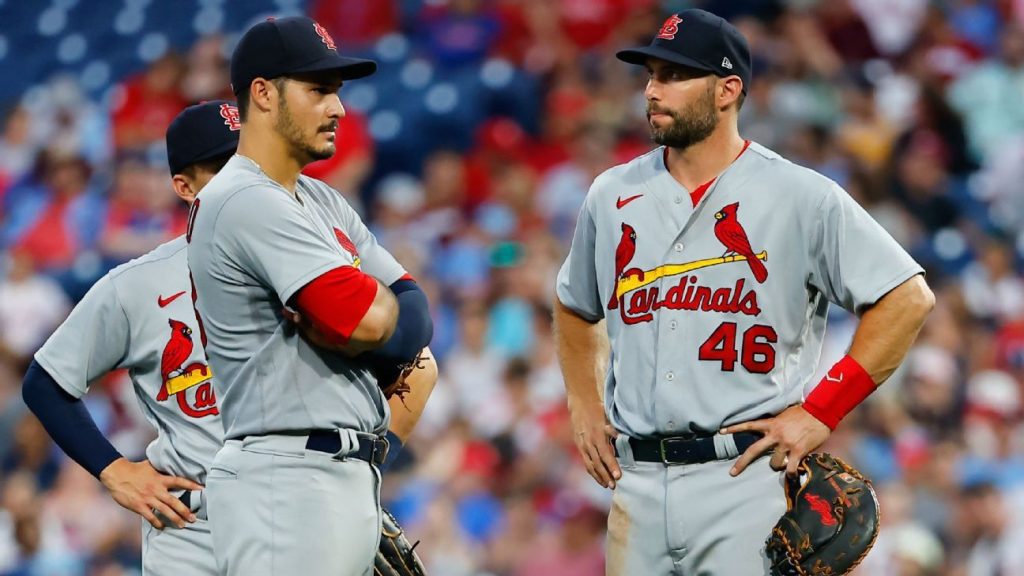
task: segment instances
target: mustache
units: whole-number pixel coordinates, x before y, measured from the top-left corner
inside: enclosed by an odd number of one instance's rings
[[[646,114],[649,116],[653,114],[666,114],[672,116],[673,114],[671,110],[663,108],[659,106],[648,104],[646,107]]]
[[[338,128],[338,122],[334,122],[321,126],[318,130],[318,132],[336,132]]]

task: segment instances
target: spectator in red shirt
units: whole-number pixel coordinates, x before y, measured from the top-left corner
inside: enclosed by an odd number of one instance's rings
[[[131,78],[121,85],[121,93],[114,106],[113,116],[114,141],[116,149],[140,148],[163,139],[167,128],[171,121],[188,103],[182,95],[179,86],[184,71],[184,67],[180,57],[172,53],[157,60],[143,73]]]
[[[17,203],[10,207],[10,214],[4,225],[2,237],[3,243],[25,251],[42,270],[59,271],[68,269],[80,253],[94,245],[105,206],[102,198],[88,190],[91,173],[90,166],[74,151],[52,148],[40,154],[33,177],[20,184]]]

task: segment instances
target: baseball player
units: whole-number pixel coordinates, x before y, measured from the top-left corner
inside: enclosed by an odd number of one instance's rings
[[[65,452],[100,480],[119,504],[143,516],[143,570],[145,574],[218,574],[200,489],[209,465],[222,443],[222,427],[212,384],[212,374],[194,337],[198,329],[191,303],[184,237],[180,237],[102,277],[38,352],[26,375],[23,389],[26,402]],[[238,113],[233,102],[214,101],[184,109],[169,127],[166,140],[173,187],[178,196],[189,203],[236,150],[238,139]],[[147,450],[147,461],[129,463],[100,433],[80,399],[93,383],[115,368],[128,368],[142,411],[159,432]],[[409,376],[410,395],[390,401],[395,410],[388,436],[395,447],[407,440],[437,379],[437,369],[428,351],[422,368]],[[390,451],[389,458],[397,457],[398,449]]]
[[[736,117],[750,82],[751,60],[746,40],[729,22],[699,9],[670,15],[649,46],[618,52],[618,59],[647,68],[646,100],[649,129],[659,148],[597,176],[582,206],[570,252],[557,277],[556,338],[577,444],[588,471],[601,485],[614,489],[608,524],[607,573],[657,575],[766,574],[764,541],[786,507],[780,470],[793,474],[802,458],[822,444],[842,418],[898,367],[934,302],[918,264],[835,183],[739,136]],[[861,318],[848,353],[816,387],[808,386],[818,360],[829,301],[855,313]]]
[[[101,481],[118,504],[143,516],[142,573],[217,575],[210,531],[200,493],[210,462],[222,443],[222,427],[210,370],[197,336],[199,331],[192,303],[184,237],[179,237],[132,261],[116,268],[98,281],[35,355],[23,383],[24,400],[63,451]],[[238,115],[233,102],[211,101],[182,111],[168,128],[166,140],[173,187],[177,196],[189,203],[229,158],[238,144]],[[81,400],[94,382],[116,368],[127,368],[142,411],[159,434],[146,450],[147,459],[139,463],[126,460],[98,430]]]
[[[380,531],[379,470],[388,446],[382,437],[391,414],[379,384],[381,367],[411,361],[429,341],[432,329],[425,296],[397,261],[380,246],[342,196],[322,183],[299,174],[305,164],[334,154],[335,128],[344,111],[337,94],[342,82],[373,74],[375,62],[340,56],[328,31],[307,17],[292,17],[262,21],[243,34],[231,59],[231,82],[238,101],[241,125],[238,151],[195,201],[190,219],[188,257],[195,288],[199,327],[216,380],[226,442],[215,458],[205,485],[219,568],[228,575],[360,575],[370,573]]]

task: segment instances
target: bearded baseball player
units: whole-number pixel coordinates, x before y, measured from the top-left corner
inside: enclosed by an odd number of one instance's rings
[[[764,542],[787,507],[783,485],[848,413],[888,377],[900,363],[935,302],[919,266],[838,184],[738,135],[737,116],[750,82],[751,60],[746,39],[728,22],[702,10],[688,10],[669,16],[649,46],[618,52],[619,60],[645,67],[648,77],[645,93],[649,128],[658,148],[596,178],[582,206],[570,252],[557,277],[556,325],[558,353],[566,384],[577,446],[591,477],[614,492],[608,523],[607,568],[608,575],[749,575],[770,573]],[[859,324],[848,352],[818,385],[809,381],[816,369],[830,301],[858,315]],[[833,521],[827,504],[818,512]]]
[[[226,440],[208,473],[206,489],[218,566],[227,575],[293,575],[356,576],[372,573],[381,525],[378,468],[389,448],[384,436],[391,415],[383,387],[408,366],[430,340],[432,329],[425,295],[397,261],[381,247],[342,196],[319,181],[300,175],[305,164],[334,155],[336,122],[345,114],[337,93],[343,82],[371,75],[377,67],[373,61],[342,57],[326,29],[306,17],[262,21],[243,34],[231,59],[231,82],[238,101],[241,125],[238,151],[193,205],[188,234],[188,257],[194,284],[199,325],[216,381]]]

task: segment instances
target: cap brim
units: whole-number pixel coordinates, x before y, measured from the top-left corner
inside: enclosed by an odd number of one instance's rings
[[[295,69],[289,70],[287,74],[303,73],[336,70],[340,72],[342,80],[350,80],[362,78],[373,74],[377,69],[376,61],[365,59],[337,56],[329,56],[302,67]]]
[[[647,46],[644,47],[622,50],[616,53],[616,57],[622,61],[632,64],[639,65],[646,65],[648,58],[656,58],[684,66],[707,71],[713,73],[718,73],[715,69],[694,59],[679,54],[670,50],[656,46]]]

